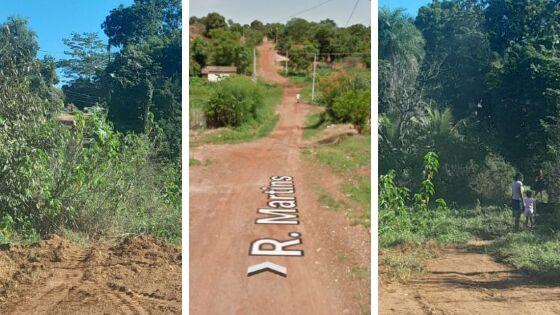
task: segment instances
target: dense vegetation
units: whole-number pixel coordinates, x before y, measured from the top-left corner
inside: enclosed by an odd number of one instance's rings
[[[557,252],[560,229],[558,220],[542,211],[537,219],[539,227],[533,232],[511,233],[513,219],[508,207],[511,182],[516,171],[525,174],[524,184],[532,185],[539,170],[544,170],[549,204],[558,202],[558,168],[560,164],[558,122],[560,118],[560,55],[557,50],[560,36],[560,9],[555,1],[473,0],[434,1],[420,8],[415,19],[406,16],[402,10],[381,9],[379,15],[380,133],[380,241],[382,246],[436,240],[443,243],[464,241],[470,237],[498,237],[496,250],[501,258],[527,270],[559,273],[560,257]],[[422,160],[425,155],[437,154],[438,168],[430,179],[426,167],[430,164]],[[408,192],[428,192],[440,202],[418,203],[419,199]]]
[[[274,107],[280,103],[282,92],[279,87],[259,81],[255,84],[246,76],[237,76],[214,83],[195,77],[190,77],[190,128],[200,130],[205,128],[226,127],[216,130],[217,132],[202,133],[189,139],[192,146],[202,143],[234,143],[252,140],[268,135],[273,129],[278,119]]]
[[[0,181],[0,242],[36,239],[47,234],[68,231],[95,238],[131,233],[150,233],[174,242],[181,242],[180,142],[181,90],[181,46],[180,3],[172,0],[136,1],[129,7],[120,6],[109,13],[102,27],[109,38],[109,46],[118,48],[109,57],[102,47],[107,47],[94,33],[76,34],[64,41],[69,47],[69,58],[55,62],[52,57],[37,58],[38,45],[36,35],[27,25],[26,19],[10,18],[5,22],[0,39]],[[56,67],[61,68],[67,81],[60,90],[57,86]],[[60,123],[60,114],[65,114],[63,120],[70,121],[70,126]]]

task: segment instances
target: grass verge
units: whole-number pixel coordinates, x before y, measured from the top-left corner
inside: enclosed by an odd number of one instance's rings
[[[264,105],[261,109],[261,120],[245,124],[236,128],[222,128],[210,130],[204,130],[198,135],[191,137],[190,142],[191,146],[196,146],[204,144],[214,144],[237,143],[252,141],[269,135],[276,125],[279,118],[275,111],[276,106],[281,102],[282,95],[282,91],[281,87],[259,82],[262,88],[264,100]],[[194,86],[194,90],[191,90],[191,103],[196,105],[188,110],[194,113],[198,113],[204,106],[204,98],[209,96],[212,88],[211,84],[203,84]],[[194,102],[192,97],[193,93],[195,93]]]
[[[371,136],[367,135],[357,135],[345,139],[333,144],[324,144],[312,149],[308,148],[303,151],[305,155],[319,163],[326,166],[339,175],[344,178],[344,184],[340,188],[346,197],[342,199],[336,199],[328,193],[321,189],[318,190],[319,202],[324,206],[335,211],[345,210],[353,225],[359,224],[369,230],[371,223],[371,183],[369,174],[370,156],[370,146]]]
[[[326,128],[328,121],[323,118],[323,113],[319,111],[312,111],[307,115],[302,137],[304,140],[309,139],[313,137]]]
[[[338,173],[345,173],[352,172],[360,168],[365,167],[370,165],[371,147],[370,148],[371,135],[357,135],[343,140],[337,143],[318,147],[316,151],[316,157],[319,162],[329,167],[334,171]]]

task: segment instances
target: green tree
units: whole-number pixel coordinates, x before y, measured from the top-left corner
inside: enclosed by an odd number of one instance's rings
[[[178,0],[135,0],[131,6],[125,7],[122,5],[115,9],[111,10],[102,25],[103,30],[109,39],[109,44],[113,46],[120,46],[141,41],[151,36],[166,36],[181,27],[181,2]]]
[[[472,113],[483,98],[485,91],[485,76],[489,69],[491,53],[489,40],[485,28],[484,6],[471,0],[453,0],[451,1],[435,1],[428,5],[420,8],[415,23],[426,41],[425,48],[426,55],[424,59],[423,72],[432,74],[425,77],[425,86],[428,91],[427,96],[433,98],[439,106],[451,106],[455,115],[459,118],[465,117]]]
[[[258,31],[264,32],[265,28],[264,24],[261,21],[257,20],[253,20],[250,24],[251,29]]]
[[[386,8],[382,8],[379,13],[379,76],[380,80],[379,97],[379,107],[381,113],[387,113],[395,124],[394,131],[401,139],[415,129],[411,127],[416,116],[420,116],[427,105],[421,89],[418,89],[418,77],[420,73],[420,69],[424,56],[424,39],[409,17],[405,15],[403,10],[398,9],[392,11]]]
[[[362,133],[367,130],[371,114],[370,110],[371,108],[371,104],[370,100],[371,96],[369,90],[351,90],[343,93],[335,98],[333,106],[333,113],[338,120],[352,123],[359,133]]]
[[[84,33],[82,34],[72,33],[72,37],[63,39],[64,44],[71,50],[64,52],[68,57],[57,62],[57,66],[62,69],[63,74],[71,80],[62,87],[65,95],[65,102],[74,104],[80,108],[93,105],[106,100],[106,93],[103,88],[100,78],[108,63],[108,57],[106,51],[106,46],[96,33]]]
[[[210,63],[214,65],[227,66],[235,65],[238,69],[239,74],[245,72],[250,64],[250,60],[251,53],[246,46],[242,45],[240,39],[240,34],[226,29],[216,29],[211,31],[209,45],[211,53],[210,56]]]
[[[329,22],[322,22],[314,26],[313,33],[313,39],[318,49],[321,54],[326,54],[328,60],[331,60],[331,53],[335,52],[334,44],[336,32],[336,26]]]
[[[192,71],[190,71],[191,74],[196,75],[200,74],[201,68],[205,67],[208,61],[209,55],[209,47],[208,42],[203,40],[199,38],[194,38],[190,43],[190,47],[189,51],[190,55],[190,66]]]
[[[486,25],[490,36],[491,48],[500,54],[504,53],[508,46],[512,44],[525,44],[530,43],[536,45],[543,45],[548,48],[552,48],[554,42],[559,39],[558,32],[560,29],[560,8],[557,1],[545,0],[487,0],[485,9]]]
[[[284,24],[280,23],[270,23],[265,25],[265,35],[271,40],[272,40],[276,41],[277,35],[278,37],[282,33],[284,28]]]
[[[487,107],[482,109],[482,118],[495,129],[499,149],[510,162],[524,173],[530,173],[538,168],[539,161],[546,159],[547,137],[542,123],[549,123],[558,118],[560,102],[560,61],[554,51],[540,47],[513,45],[507,49],[503,60],[493,63],[491,72],[489,74],[490,99]]]
[[[160,155],[166,158],[175,159],[180,155],[181,103],[181,39],[180,6],[179,1],[165,0],[137,0],[129,7],[121,7],[112,11],[106,21],[111,20],[111,15],[125,12],[131,16],[126,20],[113,20],[112,28],[104,29],[111,40],[122,45],[122,49],[115,55],[103,74],[102,79],[108,95],[109,118],[121,132],[148,132],[155,128],[163,133],[157,138],[162,141]],[[142,29],[129,32],[134,25],[139,25]],[[119,28],[117,22],[126,24]],[[154,9],[162,12],[154,13]],[[137,40],[129,40],[130,36]]]
[[[311,43],[305,43],[305,44],[292,47],[289,52],[290,64],[295,71],[304,71],[311,67],[314,59],[314,56],[317,52],[317,48]]]
[[[222,28],[226,28],[227,26],[226,22],[224,17],[219,14],[215,12],[211,12],[213,13],[209,13],[206,17],[204,17],[202,21],[205,26],[205,34],[210,37],[212,37],[211,32],[216,29]]]
[[[108,57],[106,51],[107,46],[99,37],[96,33],[82,33],[84,34],[71,33],[72,37],[63,39],[64,44],[71,50],[64,53],[69,56],[69,58],[58,61],[58,67],[60,67],[65,77],[72,79],[86,79],[93,82],[104,70],[108,62]]]

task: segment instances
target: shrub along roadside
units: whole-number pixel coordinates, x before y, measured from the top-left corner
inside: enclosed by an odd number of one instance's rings
[[[207,125],[211,127],[238,127],[242,125],[261,120],[264,114],[261,109],[264,104],[261,85],[256,85],[249,79],[245,77],[232,77],[221,81],[215,84],[215,89],[204,108],[206,117]]]
[[[131,233],[149,233],[179,244],[181,237],[180,182],[180,167],[174,164],[158,162],[157,157],[158,148],[146,134],[124,136],[114,131],[103,115],[97,113],[90,117],[79,116],[75,127],[72,131],[56,123],[45,122],[44,127],[59,135],[60,140],[55,147],[47,147],[28,142],[24,144],[33,154],[29,155],[27,161],[15,162],[20,175],[21,190],[14,189],[4,195],[3,213],[0,219],[0,233],[3,239],[9,241],[33,240],[51,233],[60,233],[67,230],[93,237],[100,237]],[[10,183],[7,179],[1,178],[0,183]],[[45,128],[29,132],[43,132]],[[18,203],[10,202],[19,199]]]
[[[319,88],[321,92],[319,102],[326,107],[325,113],[335,122],[345,122],[352,123],[359,133],[363,133],[369,129],[370,118],[371,114],[370,109],[371,100],[370,93],[370,79],[368,74],[356,70],[352,71],[341,70],[330,74],[319,81]]]
[[[276,106],[280,103],[283,91],[280,87],[259,81],[256,85],[247,77],[239,77],[227,78],[217,83],[205,83],[197,85],[195,90],[198,107],[203,109],[206,113],[206,120],[211,121],[230,122],[226,127],[209,130],[203,130],[199,135],[190,138],[190,144],[195,146],[205,143],[239,143],[254,140],[268,135],[274,128],[278,120],[275,110]],[[207,102],[203,102],[203,95],[210,95]]]

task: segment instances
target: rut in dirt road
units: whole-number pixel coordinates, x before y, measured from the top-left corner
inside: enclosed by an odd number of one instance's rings
[[[296,104],[297,87],[288,85],[287,80],[277,74],[278,67],[275,63],[276,54],[271,43],[266,41],[259,49],[259,76],[263,79],[281,84],[284,88],[282,101],[277,110],[280,120],[270,136],[253,142],[231,145],[205,145],[190,150],[195,159],[212,161],[208,167],[191,168],[190,175],[190,310],[192,314],[358,314],[358,306],[348,298],[348,292],[344,292],[341,281],[335,280],[335,271],[319,252],[330,241],[319,233],[316,216],[321,215],[315,194],[306,176],[299,150],[305,118],[310,106],[302,103]],[[256,213],[257,209],[266,207],[267,198],[259,188],[270,185],[270,176],[293,176],[300,225],[256,224],[254,220],[264,216]],[[270,256],[249,256],[250,242],[263,238],[270,238],[282,241],[293,239],[288,233],[299,232],[304,243],[285,249],[305,251],[303,257]],[[285,278],[270,272],[265,272],[247,277],[247,267],[267,261],[286,267],[289,275]]]
[[[59,236],[54,236],[31,246],[13,246],[0,252],[0,314],[142,314],[177,314],[181,312],[181,249],[167,244],[155,238],[148,236],[131,236],[114,245],[98,244],[84,249]]]
[[[495,262],[493,258],[485,252],[485,242],[476,241],[466,246],[445,249],[441,255],[428,263],[426,275],[406,284],[393,283],[380,285],[380,314],[524,314],[560,314],[560,286],[543,284],[538,278],[523,274],[509,266]]]

